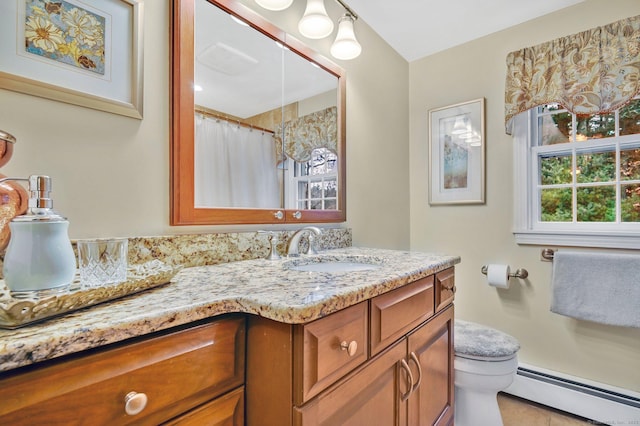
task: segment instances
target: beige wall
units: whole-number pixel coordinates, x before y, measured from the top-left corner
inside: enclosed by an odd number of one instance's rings
[[[512,158],[513,154],[512,139],[504,133],[504,97],[505,59],[508,52],[612,22],[619,19],[640,14],[640,3],[636,0],[588,0],[581,4],[414,62],[410,63],[410,116],[411,208],[411,248],[415,250],[433,250],[462,255],[462,262],[457,268],[456,316],[497,327],[515,336],[521,342],[520,362],[640,392],[640,330],[600,325],[570,319],[549,312],[551,263],[540,261],[540,246],[517,246],[512,235],[513,213]],[[428,110],[481,97],[486,98],[486,206],[428,206],[427,128]],[[488,286],[479,269],[487,263],[508,263],[514,268],[525,267],[530,273],[530,279],[525,283],[514,280],[509,290],[497,290]]]
[[[3,175],[22,176],[47,173],[53,178],[55,208],[70,218],[70,237],[131,236],[261,229],[269,226],[219,227],[169,227],[169,220],[169,0],[147,0],[144,5],[144,120],[137,120],[0,89],[0,128],[13,134],[18,140],[12,161],[0,171]],[[356,23],[356,32],[364,48],[362,56],[354,60],[340,63],[347,71],[348,222],[344,226],[353,227],[354,244],[394,248],[409,248],[408,99],[408,63],[380,39],[363,21]],[[269,13],[261,9],[252,1],[243,0],[288,32],[297,35],[297,21],[302,14],[306,2],[299,0],[285,13]],[[308,43],[327,57],[332,39]],[[326,5],[336,19],[341,13],[337,5]]]

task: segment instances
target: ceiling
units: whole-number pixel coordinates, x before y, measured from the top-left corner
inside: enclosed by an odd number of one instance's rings
[[[585,0],[407,0],[345,0],[347,5],[402,56],[409,62],[510,27],[569,6],[579,3]]]

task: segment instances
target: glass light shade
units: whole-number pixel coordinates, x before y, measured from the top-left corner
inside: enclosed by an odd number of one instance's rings
[[[333,30],[334,26],[333,22],[327,14],[323,0],[308,0],[306,8],[303,16],[299,22],[298,27],[301,34],[306,37],[312,39],[321,39],[331,34]]]
[[[469,132],[470,131],[467,124],[466,125],[466,120],[463,116],[458,116],[455,121],[454,126],[451,132],[451,134],[458,135],[464,134]]]
[[[339,20],[337,36],[330,50],[332,56],[338,59],[345,60],[353,59],[360,55],[362,48],[355,36],[353,22],[354,24],[354,19],[351,15],[346,14]]]
[[[266,9],[276,11],[280,11],[285,9],[289,7],[293,2],[293,0],[254,0],[258,5]]]

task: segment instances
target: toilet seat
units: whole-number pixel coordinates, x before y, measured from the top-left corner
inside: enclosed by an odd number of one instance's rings
[[[519,342],[513,337],[501,331],[482,325],[466,321],[456,319],[454,327],[454,352],[457,357],[478,361],[495,362],[505,361],[514,358],[520,347]]]

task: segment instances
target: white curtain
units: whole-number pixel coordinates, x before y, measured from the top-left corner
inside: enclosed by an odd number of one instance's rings
[[[240,126],[224,121],[196,115],[195,142],[195,204],[197,208],[217,207],[240,208],[279,208],[280,202],[275,145],[272,134]]]

